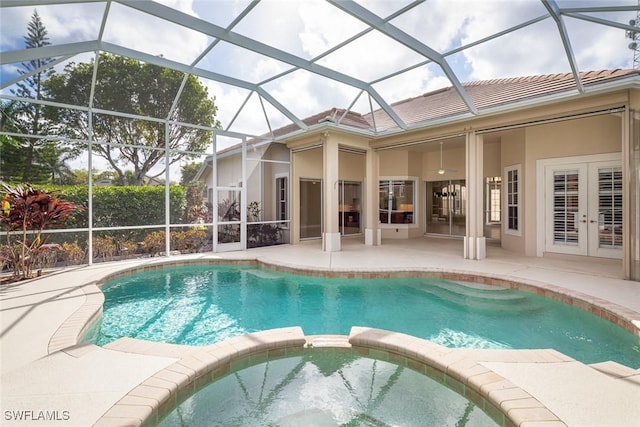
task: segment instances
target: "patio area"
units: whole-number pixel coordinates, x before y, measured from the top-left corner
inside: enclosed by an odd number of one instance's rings
[[[201,259],[255,260],[285,268],[324,271],[362,272],[419,271],[457,273],[502,279],[564,294],[576,301],[586,301],[625,319],[639,331],[640,327],[640,288],[636,282],[622,280],[620,261],[559,256],[534,258],[516,256],[496,246],[488,246],[487,259],[480,261],[462,259],[462,241],[421,237],[405,241],[384,240],[382,246],[364,246],[359,238],[343,239],[341,252],[323,252],[319,241],[311,241],[295,246],[285,245],[238,252],[199,254],[99,264],[51,272],[36,280],[3,287],[0,291],[2,392],[1,407],[5,425],[44,425],[36,419],[38,412],[47,411],[60,419],[59,425],[71,426],[106,425],[137,425],[148,415],[155,414],[162,399],[153,393],[176,386],[166,386],[155,376],[203,351],[191,347],[149,343],[125,339],[117,341],[103,348],[88,344],[77,344],[74,337],[101,304],[102,295],[92,283],[121,270],[168,261],[191,261]],[[511,385],[496,391],[486,379],[477,386],[508,415],[504,425],[530,426],[544,421],[546,426],[628,426],[631,420],[640,419],[640,371],[611,362],[586,365],[555,352],[519,350],[449,350],[439,359],[440,369],[470,387],[476,379],[487,377],[489,371]],[[133,390],[146,390],[147,396],[131,394]]]

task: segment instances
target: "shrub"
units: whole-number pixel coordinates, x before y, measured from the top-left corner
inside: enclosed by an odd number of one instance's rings
[[[184,253],[191,253],[198,252],[204,245],[207,239],[207,231],[203,229],[192,229],[185,231],[179,231],[171,232],[171,249],[180,251]]]
[[[165,240],[165,231],[156,231],[146,235],[144,239],[144,247],[146,252],[154,256],[164,252],[166,247]]]
[[[96,236],[93,240],[93,259],[100,258],[104,261],[112,260],[116,252],[117,247],[114,238],[111,236]]]
[[[63,252],[62,255],[64,261],[69,265],[75,265],[82,264],[85,259],[85,250],[81,248],[77,241],[72,242],[62,242],[61,247]]]
[[[2,187],[5,192],[0,211],[0,223],[5,226],[7,243],[0,254],[3,259],[3,264],[13,266],[13,280],[24,279],[32,277],[32,269],[40,260],[49,260],[45,252],[57,249],[58,245],[48,245],[42,237],[42,231],[46,228],[51,227],[62,226],[73,213],[82,209],[82,207],[66,200],[59,199],[49,192],[34,188],[30,184],[20,185],[14,187],[2,182]]]

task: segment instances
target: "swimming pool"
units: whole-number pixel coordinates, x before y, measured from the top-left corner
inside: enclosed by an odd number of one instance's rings
[[[250,266],[220,265],[196,265],[187,267],[175,267],[134,274],[104,284],[102,288],[105,295],[103,316],[95,342],[102,345],[124,336],[147,340],[194,345],[207,345],[232,337],[261,330],[300,325],[306,335],[325,334],[348,334],[352,326],[365,326],[396,331],[430,340],[449,347],[498,348],[552,348],[586,363],[613,360],[635,368],[640,367],[640,339],[620,327],[575,307],[525,292],[470,283],[459,283],[433,278],[349,279],[296,275]]]
[[[361,357],[345,352],[314,350],[303,355],[269,361],[234,372],[210,384],[183,402],[160,423],[159,427],[180,426],[294,426],[441,426],[496,427],[496,423],[474,404],[450,389],[427,376],[407,368],[384,361]]]

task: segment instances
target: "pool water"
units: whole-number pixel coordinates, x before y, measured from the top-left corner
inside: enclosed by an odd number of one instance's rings
[[[201,390],[183,402],[160,423],[159,427],[180,426],[198,427],[203,426],[292,426],[373,426],[377,427],[396,426],[438,426],[496,427],[496,423],[470,401],[430,378],[404,367],[377,360],[359,357],[346,353],[313,350],[301,356],[270,361],[238,371],[220,379]]]
[[[553,348],[585,363],[613,360],[631,367],[640,368],[640,339],[622,328],[583,310],[523,291],[429,278],[362,279],[326,278],[289,274],[254,267],[221,265],[180,267],[146,272],[124,277],[108,283],[102,287],[105,297],[103,317],[94,342],[103,345],[124,336],[147,340],[192,345],[208,345],[242,334],[280,327],[301,326],[306,335],[325,334],[348,334],[352,326],[364,326],[396,331],[427,339],[448,347],[495,348]]]

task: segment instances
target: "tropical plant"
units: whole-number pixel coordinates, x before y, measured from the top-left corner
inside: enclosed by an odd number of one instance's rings
[[[247,246],[250,248],[276,245],[282,243],[281,239],[282,229],[278,224],[266,224],[254,223],[262,220],[262,209],[259,202],[255,201],[249,203],[247,207],[247,218],[249,223],[247,225]]]
[[[187,185],[185,197],[186,205],[184,216],[184,223],[201,223],[207,221],[209,214],[209,210],[204,198],[204,185],[195,183]]]
[[[32,277],[32,269],[45,251],[60,248],[57,244],[48,245],[42,238],[42,230],[51,227],[62,226],[69,216],[84,208],[71,202],[57,198],[51,193],[35,188],[28,184],[13,187],[5,183],[0,184],[5,193],[1,201],[0,222],[6,230],[6,243],[0,255],[3,259],[3,263],[12,267],[14,280],[25,279]]]

